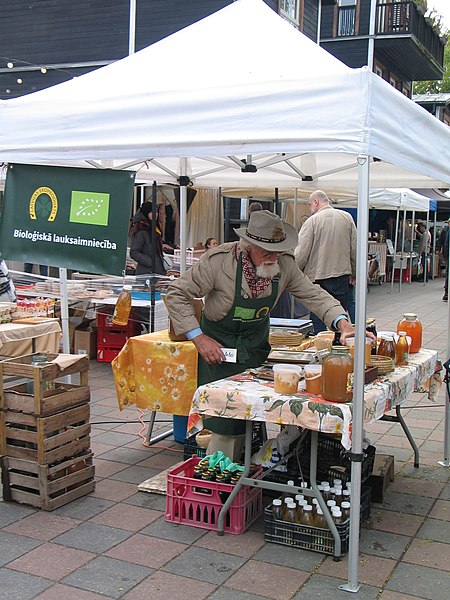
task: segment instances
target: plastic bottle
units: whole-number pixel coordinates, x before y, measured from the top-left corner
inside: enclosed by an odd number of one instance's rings
[[[337,524],[342,524],[342,513],[339,507],[333,507],[332,510],[332,517],[336,525]]]
[[[398,340],[396,346],[396,351],[395,364],[398,366],[405,366],[408,364],[409,356],[409,347],[408,342],[406,338],[406,332],[400,330]]]
[[[342,518],[343,522],[347,521],[350,516],[350,502],[344,501],[341,504]]]
[[[296,524],[296,518],[297,520],[296,511],[296,506],[293,502],[289,502],[286,507],[284,511],[284,518],[283,520],[292,525]],[[285,541],[289,544],[293,544],[294,534],[293,527],[286,527],[286,536]]]
[[[335,498],[336,506],[340,506],[340,505],[342,501],[342,488],[335,488]]]
[[[314,519],[312,511],[312,506],[307,504],[303,508],[304,512],[303,519],[303,525],[310,527],[314,527],[315,523],[314,524]]]
[[[308,504],[306,500],[302,499],[297,502],[296,511],[296,522],[299,523],[303,523],[304,510],[304,506]]]
[[[411,345],[409,350],[410,354],[419,352],[422,346],[422,323],[418,319],[416,314],[412,313],[405,313],[402,318],[398,324],[397,328],[397,332],[404,331],[411,339]]]
[[[282,503],[280,499],[274,499],[272,503],[272,514],[274,518],[278,520],[282,520]]]
[[[112,320],[112,325],[122,326],[127,326],[131,310],[131,305],[132,301],[131,296],[132,285],[124,285],[117,299]]]

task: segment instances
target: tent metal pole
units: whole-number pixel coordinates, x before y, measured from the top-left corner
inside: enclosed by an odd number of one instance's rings
[[[429,274],[428,273],[428,258],[427,245],[425,248],[425,257],[424,272],[424,276],[423,285],[425,286],[427,282]],[[429,230],[429,208],[427,212],[426,225],[426,231],[428,234]]]
[[[187,168],[187,158],[181,159],[182,169],[182,175],[180,178],[180,274],[186,273],[187,234],[187,186],[185,182]]]
[[[401,292],[402,285],[402,281],[403,261],[405,244],[406,226],[406,210],[404,210],[403,213],[403,225],[402,234],[401,255],[401,261],[399,275],[399,292]]]
[[[413,251],[414,232],[415,228],[415,210],[413,210],[412,213],[412,224],[411,229],[410,250],[410,267],[409,284],[412,284],[412,280],[413,260],[413,255],[412,257]]]
[[[445,413],[444,436],[444,456],[442,461],[438,461],[438,464],[442,466],[449,467],[450,465],[450,399],[448,389],[448,384],[446,384],[445,405]],[[447,349],[447,359],[450,359],[450,328],[448,328]],[[448,303],[448,310],[447,323],[450,323],[450,303]],[[449,261],[447,261],[446,269],[450,268],[449,267]],[[448,277],[448,273],[446,271],[446,277]],[[450,244],[450,237],[449,239],[449,246]]]
[[[396,221],[395,229],[394,242],[394,251],[393,256],[392,267],[391,280],[390,293],[394,292],[393,291],[395,272],[396,257],[397,249],[398,238],[399,218],[399,208],[397,208]]]
[[[356,313],[353,398],[352,419],[353,427],[352,432],[351,467],[351,494],[349,552],[348,559],[348,583],[338,587],[343,590],[355,593],[360,589],[358,581],[360,516],[361,482],[361,466],[363,446],[364,392],[366,303],[368,266],[368,248],[369,198],[369,156],[358,156],[358,204],[357,227],[357,255],[356,278]]]
[[[297,225],[298,203],[298,188],[294,188],[294,208],[293,215],[294,225],[298,232]],[[293,295],[291,295],[291,299],[290,316],[292,320],[294,318],[295,310],[295,299]],[[320,0],[319,4],[321,5],[321,0]]]
[[[62,331],[63,353],[70,353],[70,345],[69,322],[68,296],[67,273],[67,268],[59,268],[60,292],[61,321],[62,323]]]
[[[129,0],[130,2],[129,7],[130,5],[129,12],[129,47],[128,54],[131,55],[135,53],[136,24],[136,0]]]
[[[432,240],[432,248],[431,269],[432,277],[433,279],[436,277],[435,266],[436,240],[436,236],[437,218],[437,210],[435,210],[434,213],[434,232]]]

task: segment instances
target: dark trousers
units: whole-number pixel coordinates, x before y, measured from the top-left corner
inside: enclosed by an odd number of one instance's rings
[[[348,311],[351,298],[351,295],[349,279],[349,275],[345,275],[337,277],[321,280],[316,280],[315,283],[321,287],[340,302],[345,311]],[[310,317],[313,323],[315,333],[326,330],[327,328],[325,324],[315,314],[311,312]]]

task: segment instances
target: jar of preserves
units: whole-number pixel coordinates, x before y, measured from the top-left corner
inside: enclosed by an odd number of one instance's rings
[[[389,335],[382,335],[380,345],[379,343],[377,354],[379,355],[386,356],[392,358],[395,362],[396,353],[395,346],[395,342],[393,336]]]
[[[375,342],[372,343],[371,352],[372,356],[377,354],[377,334],[376,323],[375,318],[371,317],[370,317],[366,319],[366,331],[369,332],[373,333],[375,337]]]
[[[422,346],[422,323],[418,319],[416,314],[412,313],[405,313],[402,318],[398,324],[397,328],[397,332],[404,331],[411,339],[411,343],[409,351],[411,353],[415,353],[419,352]]]
[[[406,338],[406,332],[400,330],[399,337],[396,344],[396,355],[395,364],[398,366],[405,366],[408,364],[409,356],[409,346],[408,342]]]
[[[348,390],[348,376],[353,370],[353,361],[348,348],[345,346],[333,346],[329,355],[323,360],[322,373],[322,396],[327,400],[343,403],[351,401],[350,394]]]

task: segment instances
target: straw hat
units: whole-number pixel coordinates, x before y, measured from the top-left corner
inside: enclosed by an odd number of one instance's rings
[[[242,239],[251,244],[253,244],[266,250],[276,252],[284,252],[292,249],[297,245],[298,241],[297,231],[293,226],[283,222],[279,216],[267,210],[262,210],[251,213],[247,227],[234,229],[235,233]]]

